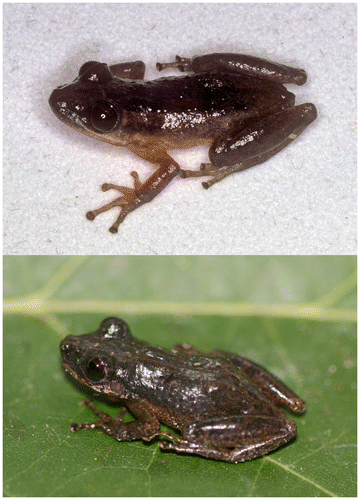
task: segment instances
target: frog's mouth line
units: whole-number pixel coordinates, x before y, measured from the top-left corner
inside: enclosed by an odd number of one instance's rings
[[[85,379],[78,375],[78,373],[73,370],[70,366],[64,363],[63,363],[65,370],[68,373],[78,382],[86,386],[88,385],[88,383]],[[100,389],[102,388],[97,389],[94,385],[92,388],[92,389],[97,392],[105,392]]]
[[[63,364],[66,372],[67,372],[76,380],[80,382],[85,383],[84,379],[80,378],[80,376],[68,365],[64,363]]]

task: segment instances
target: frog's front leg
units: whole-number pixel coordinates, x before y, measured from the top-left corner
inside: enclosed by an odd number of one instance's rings
[[[108,229],[112,233],[117,233],[120,224],[128,214],[143,204],[149,202],[159,194],[179,172],[180,168],[178,164],[163,150],[155,146],[151,149],[129,145],[128,148],[138,156],[152,163],[161,166],[143,183],[140,182],[137,172],[130,172],[134,179],[134,188],[130,188],[107,183],[102,186],[103,191],[114,189],[120,192],[123,196],[117,198],[111,202],[95,210],[87,212],[86,216],[88,220],[93,220],[99,214],[117,206],[121,208],[120,213],[114,224]]]
[[[140,439],[149,441],[160,434],[160,423],[149,407],[141,402],[134,402],[129,404],[129,408],[132,412],[139,420],[125,423],[121,420],[126,412],[126,408],[124,408],[115,419],[109,415],[98,410],[90,400],[86,400],[82,403],[93,411],[102,420],[89,424],[80,424],[72,423],[69,429],[73,432],[80,430],[92,430],[97,429],[119,441],[131,441]]]
[[[290,107],[268,116],[249,120],[244,128],[237,122],[224,134],[216,138],[209,151],[210,164],[202,164],[199,171],[181,170],[179,174],[182,177],[204,176],[209,175],[214,176],[211,180],[202,184],[205,189],[233,173],[245,170],[268,160],[296,139],[317,116],[315,105],[307,103],[298,106]]]
[[[165,450],[173,450],[186,453],[195,454],[218,460],[234,463],[248,461],[268,453],[288,441],[296,435],[297,429],[294,421],[279,418],[271,418],[253,415],[242,416],[232,415],[223,417],[217,416],[188,424],[182,430],[182,439],[175,437],[167,436],[170,441],[161,441],[160,447]]]

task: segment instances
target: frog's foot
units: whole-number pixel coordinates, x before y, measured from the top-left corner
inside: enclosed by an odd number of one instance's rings
[[[73,433],[79,430],[99,430],[119,441],[131,441],[139,439],[143,439],[145,441],[150,441],[155,437],[159,435],[160,425],[158,421],[144,421],[123,423],[123,416],[128,411],[126,407],[122,408],[116,418],[113,418],[109,415],[97,409],[93,403],[89,400],[85,400],[83,404],[93,411],[101,420],[88,424],[81,424],[73,423],[70,425],[70,429]]]
[[[181,440],[172,442],[166,441],[161,441],[159,445],[162,450],[172,450],[179,453],[194,454],[210,459],[232,463],[236,463],[248,461],[264,455],[268,453],[277,447],[255,446],[251,447],[249,451],[247,447],[241,448],[211,447],[204,445],[191,442],[184,440]]]
[[[216,460],[232,462],[229,455],[229,451],[224,448],[218,448],[220,449],[206,447],[208,446],[189,442],[184,440],[179,439],[177,440],[173,440],[173,442],[165,441],[161,441],[158,446],[163,450],[172,450],[180,453],[193,454]]]
[[[172,68],[179,69],[179,71],[183,72],[190,71],[191,69],[191,59],[187,58],[183,58],[179,56],[175,56],[175,62],[167,63],[156,63],[156,67],[158,71],[162,71],[163,69]]]
[[[121,208],[120,213],[114,224],[110,227],[109,231],[112,233],[118,233],[118,227],[125,218],[127,214],[134,210],[145,201],[137,196],[137,191],[142,186],[136,171],[130,173],[134,179],[134,188],[132,188],[106,183],[102,185],[102,190],[105,191],[112,189],[119,191],[123,196],[117,198],[111,202],[95,210],[87,212],[86,217],[89,220],[94,220],[96,216],[117,206]]]
[[[227,176],[234,172],[241,170],[241,166],[242,165],[238,164],[228,167],[217,168],[214,164],[210,163],[201,163],[199,170],[181,170],[178,175],[183,178],[192,177],[213,176],[213,178],[206,182],[201,183],[205,189],[207,189],[214,184],[220,181]],[[250,167],[245,167],[242,169],[249,168]]]
[[[211,163],[201,163],[200,165],[200,169],[198,170],[185,170],[181,169],[178,174],[181,178],[195,177],[199,177],[209,175],[213,175],[217,173],[219,169],[214,165]]]
[[[121,422],[124,415],[127,411],[126,407],[122,408],[120,412],[115,419],[109,415],[97,409],[93,403],[89,400],[83,401],[83,405],[94,411],[92,412],[102,420],[89,424],[80,424],[74,423],[70,424],[70,430],[73,432],[83,429],[84,430],[90,430],[97,429],[104,430],[104,427],[110,428],[114,428],[118,425],[119,421]]]

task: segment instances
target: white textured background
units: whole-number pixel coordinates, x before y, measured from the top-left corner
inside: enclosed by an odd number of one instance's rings
[[[337,254],[356,253],[356,4],[195,4],[4,4],[4,254],[169,254]],[[297,103],[312,102],[318,107],[318,118],[296,142],[263,165],[229,177],[207,191],[202,188],[200,179],[176,179],[153,201],[130,214],[114,236],[107,230],[117,216],[117,209],[102,215],[91,223],[85,219],[85,213],[113,198],[113,192],[102,193],[100,186],[105,182],[132,186],[130,171],[137,170],[142,181],[153,171],[151,166],[132,156],[125,150],[90,139],[65,126],[52,114],[47,101],[52,89],[75,78],[81,65],[88,60],[97,60],[111,64],[139,59],[147,64],[146,78],[156,78],[155,63],[173,60],[176,54],[186,57],[220,51],[246,53],[306,69],[309,82],[303,87],[287,86],[298,95]],[[173,153],[181,166],[194,168],[207,159],[206,148]]]

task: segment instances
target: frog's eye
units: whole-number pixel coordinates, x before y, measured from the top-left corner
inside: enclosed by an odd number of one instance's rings
[[[99,382],[105,378],[105,369],[106,365],[105,361],[99,358],[94,358],[90,360],[89,360],[85,366],[84,369],[84,373],[85,375],[90,381],[95,382]]]
[[[114,107],[110,102],[101,100],[94,104],[91,112],[90,119],[92,125],[96,131],[105,133],[111,131],[115,127],[118,122],[118,115]]]

